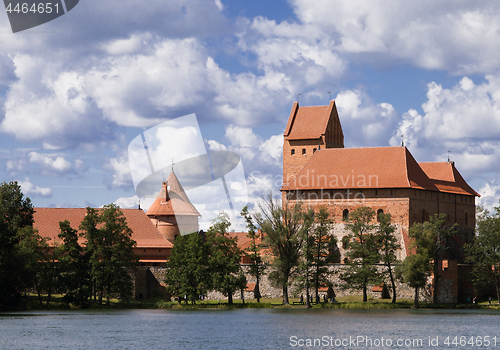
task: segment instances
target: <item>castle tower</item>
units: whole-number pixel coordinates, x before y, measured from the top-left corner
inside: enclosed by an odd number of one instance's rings
[[[283,183],[286,184],[301,170],[317,150],[325,148],[344,148],[344,137],[342,129],[334,100],[331,100],[329,105],[325,106],[299,107],[298,102],[294,102],[284,134],[283,159]]]
[[[186,194],[174,172],[172,172],[168,177],[167,181],[162,183],[162,189],[157,197],[146,213],[150,220],[157,228],[164,238],[173,243],[177,235],[182,234],[186,234],[199,231],[199,227],[198,220],[201,215],[192,204]]]

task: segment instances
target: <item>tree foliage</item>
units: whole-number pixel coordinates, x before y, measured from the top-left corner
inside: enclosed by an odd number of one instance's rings
[[[213,288],[228,297],[228,303],[233,304],[233,295],[236,291],[245,289],[246,285],[246,278],[244,275],[240,264],[242,252],[237,245],[236,239],[229,237],[228,232],[231,225],[227,213],[221,212],[216,219],[214,219],[207,233],[207,242],[209,246],[209,255],[210,253],[209,263],[212,279],[212,284]]]
[[[31,263],[24,263],[29,257],[21,245],[22,238],[29,234],[32,238],[36,233],[32,231],[33,223],[33,208],[29,198],[25,198],[21,191],[20,187],[16,181],[0,184],[0,309],[14,308],[20,306],[22,301],[20,291],[24,290],[32,282],[33,274],[30,270]]]
[[[494,207],[494,213],[490,214],[488,210],[480,208],[476,228],[476,237],[474,242],[466,245],[465,250],[468,256],[467,260],[473,264],[472,275],[473,281],[476,287],[488,290],[491,286],[495,287],[497,297],[500,304],[500,207]]]
[[[396,303],[396,287],[393,272],[393,268],[397,261],[396,251],[401,248],[394,233],[396,229],[395,225],[391,224],[392,218],[390,214],[379,213],[378,218],[379,224],[377,228],[377,240],[379,247],[381,262],[386,266],[386,270],[390,280],[392,289],[392,303]]]
[[[181,235],[176,238],[174,246],[172,250],[172,254],[167,262],[168,271],[165,281],[167,285],[167,291],[174,296],[178,296],[179,304],[182,296],[186,296],[186,303],[190,300],[193,304],[198,300],[200,295],[205,295],[210,288],[211,284],[211,278],[208,259],[209,259],[209,245],[203,241],[198,233],[193,233],[186,235]]]
[[[281,287],[283,291],[283,304],[289,304],[288,293],[288,288],[297,274],[305,235],[311,224],[311,218],[303,210],[300,201],[293,205],[286,202],[281,205],[281,201],[273,198],[270,192],[259,205],[260,212],[257,216],[259,226],[265,234],[264,242],[268,245],[274,257],[272,263],[273,270],[269,275],[269,279],[277,286]]]
[[[260,289],[260,282],[261,278],[265,273],[267,266],[260,253],[261,249],[261,245],[256,242],[259,238],[259,234],[257,228],[254,223],[254,221],[248,210],[248,206],[245,206],[242,211],[241,215],[245,220],[248,230],[247,237],[252,240],[249,247],[246,252],[250,258],[249,274],[255,278],[256,282],[254,290],[254,297],[259,303],[261,298]]]
[[[341,279],[345,281],[348,287],[354,289],[363,290],[363,301],[367,302],[367,288],[368,284],[380,282],[380,277],[375,264],[380,261],[377,238],[375,234],[376,225],[372,223],[376,213],[370,207],[360,207],[350,213],[348,222],[346,225],[347,229],[351,232],[349,236],[349,248],[346,254],[348,259],[347,268],[341,275]]]

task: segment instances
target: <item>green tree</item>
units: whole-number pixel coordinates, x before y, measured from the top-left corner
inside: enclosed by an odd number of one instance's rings
[[[267,265],[262,258],[260,253],[261,247],[256,241],[259,237],[258,231],[250,214],[248,210],[248,206],[245,206],[240,214],[244,218],[247,225],[248,232],[247,237],[252,240],[248,249],[247,250],[251,262],[249,268],[249,274],[256,278],[256,284],[254,290],[254,297],[259,303],[261,298],[260,289],[260,279],[265,273]]]
[[[121,299],[129,299],[132,295],[132,280],[128,270],[137,268],[138,264],[138,259],[133,252],[136,243],[131,237],[132,231],[128,226],[124,216],[120,209],[114,204],[107,205],[100,211],[87,207],[87,213],[80,226],[83,236],[86,240],[85,254],[89,260],[92,284],[94,292],[94,299],[97,292],[99,295],[99,302],[100,304],[106,295],[106,304],[109,304],[111,296],[115,294],[119,294]]]
[[[424,288],[430,275],[432,267],[427,256],[417,253],[406,257],[402,263],[396,266],[396,275],[403,283],[407,283],[410,287],[414,288],[414,308],[419,309],[419,294],[420,288]]]
[[[181,301],[181,296],[187,295],[186,304],[190,299],[193,304],[198,300],[200,295],[205,295],[211,286],[211,276],[209,266],[209,247],[207,243],[203,242],[201,237],[196,233],[185,235],[181,235],[176,238],[172,253],[167,263],[168,272],[165,279],[167,286],[167,291],[172,295],[178,296],[179,304]]]
[[[467,261],[473,263],[472,273],[473,281],[476,287],[488,290],[491,286],[495,287],[498,299],[500,304],[500,207],[494,207],[495,212],[491,214],[486,210],[480,207],[476,228],[476,236],[474,242],[466,245],[465,249],[467,256]]]
[[[0,184],[0,309],[14,308],[20,306],[22,301],[20,292],[30,283],[31,274],[27,265],[22,263],[23,258],[24,258],[19,246],[22,236],[21,230],[33,226],[33,208],[29,198],[25,198],[21,191],[20,187],[16,181]]]
[[[228,230],[231,225],[227,213],[221,212],[216,219],[214,219],[207,233],[207,241],[210,247],[209,256],[209,264],[211,272],[213,288],[228,297],[228,304],[233,304],[233,294],[237,291],[246,288],[246,279],[242,272],[240,261],[241,261],[242,252],[237,245],[236,239],[229,237]]]
[[[280,201],[272,197],[272,193],[269,193],[267,197],[259,204],[260,213],[256,217],[259,225],[262,231],[266,234],[264,241],[269,247],[274,257],[272,263],[273,270],[269,275],[269,279],[277,286],[281,287],[283,292],[283,305],[289,304],[288,293],[288,288],[297,274],[305,235],[311,224],[311,220],[303,210],[300,201],[293,205],[286,202],[281,205]]]
[[[90,271],[89,270],[88,261],[83,253],[85,249],[78,243],[78,234],[77,230],[71,227],[68,220],[59,223],[60,229],[58,236],[63,242],[58,248],[60,279],[60,285],[61,289],[65,295],[63,299],[67,302],[79,307],[88,307],[91,294],[89,286]]]
[[[446,248],[446,238],[453,233],[456,225],[446,225],[446,214],[435,214],[429,218],[428,222],[413,224],[409,231],[409,236],[415,241],[412,245],[415,249],[417,254],[421,255],[430,262],[433,261],[430,265],[432,269],[434,277],[433,280],[433,292],[434,303],[437,303],[438,292],[438,283],[439,279],[437,262],[440,256]]]
[[[392,303],[396,303],[396,289],[395,280],[393,274],[393,268],[397,261],[396,251],[401,248],[394,233],[396,229],[395,225],[391,224],[392,216],[389,214],[380,213],[378,216],[379,224],[377,230],[377,238],[380,248],[380,252],[381,262],[386,266],[386,270],[389,276],[392,288]]]
[[[37,293],[40,304],[42,304],[41,293],[41,289],[44,285],[44,279],[45,275],[48,271],[46,265],[50,263],[50,250],[47,242],[49,238],[42,238],[34,228],[30,226],[27,226],[20,229],[18,233],[19,239],[19,251],[21,258],[18,264],[24,264],[24,269],[26,272],[25,278],[27,283],[26,287],[30,288],[34,286]]]
[[[349,248],[346,254],[348,258],[347,269],[340,276],[346,283],[348,288],[363,290],[363,301],[367,302],[367,286],[371,283],[376,283],[380,281],[380,277],[375,264],[380,261],[379,247],[375,233],[375,226],[372,222],[375,215],[374,211],[368,207],[359,207],[349,215],[349,220],[346,226],[351,233],[350,235]]]
[[[313,270],[312,277],[314,284],[316,302],[319,302],[319,290],[320,286],[328,283],[328,277],[329,273],[328,268],[328,264],[332,262],[335,256],[333,254],[335,246],[336,248],[337,241],[334,236],[330,234],[330,229],[331,231],[333,221],[330,217],[330,214],[326,208],[320,208],[319,212],[313,216],[316,226],[314,227],[311,241],[313,254],[312,259]]]

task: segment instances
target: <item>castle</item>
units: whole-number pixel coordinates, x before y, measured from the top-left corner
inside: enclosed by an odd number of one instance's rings
[[[344,225],[352,211],[361,206],[371,207],[376,213],[390,213],[397,228],[397,236],[402,249],[397,257],[402,260],[408,255],[410,242],[408,234],[411,225],[428,221],[433,214],[445,214],[448,224],[457,224],[456,234],[446,239],[447,250],[438,260],[438,290],[434,291],[438,302],[460,302],[473,293],[472,287],[467,280],[467,266],[462,246],[473,239],[475,224],[475,197],[479,195],[465,181],[451,161],[445,162],[418,163],[405,146],[394,147],[344,148],[344,136],[334,100],[328,106],[300,107],[296,101],[292,108],[284,134],[283,155],[283,174],[284,184],[281,190],[283,199],[292,204],[300,200],[306,207],[317,209],[327,207],[335,221],[333,232],[338,242],[342,242],[342,237],[348,234]],[[340,264],[345,257],[343,250],[340,246]]]

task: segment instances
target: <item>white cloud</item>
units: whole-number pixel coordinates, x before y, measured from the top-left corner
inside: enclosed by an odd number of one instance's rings
[[[129,209],[136,208],[138,207],[140,199],[136,194],[135,196],[129,197],[122,197],[117,199],[114,203],[120,207],[121,208]]]
[[[38,197],[51,197],[52,195],[52,189],[47,187],[41,187],[37,186],[30,182],[29,178],[25,178],[25,181],[18,181],[22,191],[25,196]]]
[[[320,0],[312,2],[307,0],[293,0],[294,12],[301,21],[304,28],[315,27],[331,38],[337,38],[335,50],[349,54],[376,53],[384,56],[366,55],[360,59],[383,63],[388,60],[403,60],[424,68],[433,69],[446,69],[456,73],[483,73],[498,69],[500,66],[496,58],[500,52],[499,24],[497,19],[500,14],[500,4],[493,0],[478,2],[470,0],[458,2],[449,0],[436,2],[432,0],[410,1],[403,2],[396,0],[381,1],[343,0],[336,1]]]
[[[335,99],[337,108],[341,122],[344,135],[345,145],[349,147],[356,146],[381,146],[386,145],[398,123],[398,116],[392,105],[387,103],[376,103],[362,90],[357,89],[355,90],[348,90],[340,92]]]
[[[53,155],[51,156],[42,154],[35,152],[29,152],[29,161],[42,167],[42,175],[58,175],[65,174],[72,171],[72,167],[70,163],[63,157],[58,155]]]
[[[112,187],[125,188],[133,187],[130,167],[127,158],[123,156],[115,158],[110,158],[104,166],[104,169],[110,170],[112,179],[110,180],[105,180],[108,182],[108,186]]]

